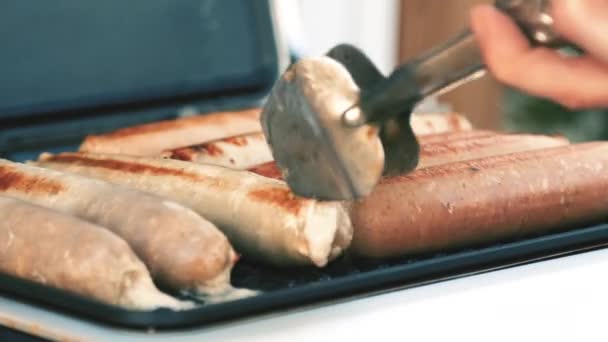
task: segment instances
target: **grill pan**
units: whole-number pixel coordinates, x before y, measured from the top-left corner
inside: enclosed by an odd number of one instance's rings
[[[0,19],[6,29],[0,33],[0,42],[7,53],[0,58],[0,87],[14,91],[0,101],[0,157],[21,161],[35,158],[42,151],[56,152],[75,149],[85,135],[141,123],[174,117],[193,108],[199,112],[218,110],[233,110],[255,106],[268,91],[279,73],[281,45],[272,25],[270,0],[230,0],[210,2],[220,7],[200,8],[201,13],[215,10],[214,18],[223,18],[224,22],[204,21],[210,26],[203,32],[190,32],[198,23],[188,26],[185,21],[194,11],[189,6],[200,6],[199,0],[158,0],[153,3],[165,2],[184,26],[184,31],[173,32],[180,39],[167,39],[167,45],[190,38],[195,42],[210,44],[205,50],[214,53],[220,49],[234,49],[227,55],[243,58],[239,66],[250,65],[252,69],[237,78],[224,77],[222,82],[213,79],[197,80],[186,87],[181,83],[176,87],[158,87],[146,92],[138,87],[136,94],[113,94],[115,87],[95,90],[104,96],[67,98],[63,95],[83,90],[78,86],[39,78],[46,74],[56,51],[65,51],[59,60],[69,71],[62,72],[60,65],[53,69],[60,74],[74,72],[80,66],[89,71],[86,58],[73,49],[71,36],[53,33],[69,32],[91,40],[100,51],[128,52],[135,46],[133,53],[149,50],[170,51],[162,46],[138,46],[143,42],[150,41],[160,44],[162,35],[155,32],[167,18],[154,11],[150,1],[135,0],[124,6],[122,1],[84,2],[80,0],[58,0],[51,2],[22,0],[17,3],[7,2],[0,4]],[[201,327],[304,306],[318,305],[412,287],[602,247],[608,244],[608,223],[583,227],[571,227],[568,231],[468,249],[387,261],[380,263],[355,260],[343,257],[323,269],[302,268],[288,271],[263,267],[243,259],[236,265],[232,275],[234,286],[262,290],[262,295],[218,304],[206,305],[202,303],[194,309],[177,312],[165,309],[147,312],[132,311],[104,304],[61,290],[6,275],[0,274],[0,293],[36,305],[63,312],[75,317],[105,325],[134,329],[176,330],[191,327]],[[31,88],[18,93],[8,75],[14,75],[14,81],[37,80],[36,84],[54,84],[53,90],[60,95],[48,106],[29,103],[19,107],[19,98],[30,98]],[[133,28],[120,26],[113,19],[118,15],[137,19],[137,28],[148,27],[131,40],[123,41],[121,31]],[[125,84],[139,84],[133,80],[115,78],[127,77],[129,73],[112,70],[99,75],[108,74]],[[25,46],[30,49],[31,65],[15,65],[27,60],[18,51]],[[132,64],[122,65],[127,71],[141,67],[137,58],[131,58]],[[44,20],[29,20],[32,13],[45,13]],[[94,39],[108,32],[117,33],[112,39]],[[219,62],[216,69],[230,72],[235,71]],[[63,9],[78,9],[79,15],[71,15]],[[218,34],[209,27],[225,27]],[[244,22],[250,24],[239,31],[238,25]],[[224,38],[229,36],[234,40],[228,45]],[[146,57],[147,63],[156,56],[151,54]],[[15,54],[12,63],[7,52]],[[203,54],[214,62],[214,55]],[[244,53],[246,47],[251,48],[249,54]],[[94,85],[104,85],[101,79]],[[119,24],[130,25],[128,20]]]
[[[140,330],[173,330],[194,327],[199,328],[229,321],[233,321],[264,314],[306,306],[327,304],[399,289],[404,289],[557,257],[602,248],[608,245],[608,223],[574,229],[549,235],[540,236],[494,245],[448,253],[393,260],[380,263],[350,260],[345,256],[323,269],[310,269],[306,268],[284,271],[260,266],[243,260],[238,263],[232,273],[234,286],[263,290],[262,295],[223,303],[206,305],[202,303],[193,309],[178,312],[167,309],[160,309],[153,311],[133,311],[105,304],[64,291],[6,275],[0,274],[0,292],[17,298],[80,318],[107,325]],[[186,296],[180,295],[185,299],[191,299]]]

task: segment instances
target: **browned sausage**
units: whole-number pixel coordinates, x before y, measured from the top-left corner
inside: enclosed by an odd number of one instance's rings
[[[382,258],[468,246],[571,227],[604,219],[608,214],[608,143],[587,143],[485,158],[437,166],[418,170],[410,174],[383,180],[370,196],[353,204],[351,215],[355,230],[352,250],[354,254],[365,257]]]
[[[434,134],[459,131],[467,131],[473,129],[472,125],[466,117],[457,113],[443,113],[439,114],[429,113],[415,113],[411,116],[410,123],[415,134],[419,136],[430,134]]]
[[[154,156],[168,150],[202,144],[224,138],[245,134],[262,132],[261,125],[259,121],[261,111],[258,107],[247,110],[232,112],[228,111],[207,114],[173,120],[168,120],[128,127],[104,134],[87,136],[80,147],[80,152],[103,153],[115,153],[144,156]],[[423,114],[417,113],[412,116],[411,123],[415,133],[421,135],[446,132],[471,130],[471,125],[465,117],[456,113],[440,114]]]
[[[254,133],[230,137],[202,144],[168,150],[164,151],[160,156],[166,158],[193,162],[200,164],[208,164],[221,166],[236,169],[246,169],[253,166],[273,160],[272,154],[263,134],[262,132]]]
[[[273,157],[263,133],[259,132],[220,139],[206,143],[162,151],[161,157],[166,158],[193,162],[200,164],[208,164],[221,166],[236,169],[248,169],[272,161]],[[453,132],[424,135],[418,137],[419,143],[423,145],[431,143],[455,144],[463,140],[494,136],[498,134],[494,132],[481,130],[473,130],[469,131],[457,131]]]
[[[560,146],[570,144],[566,138],[540,135],[516,134],[498,134],[486,132],[484,133],[478,132],[478,134],[470,134],[454,133],[447,135],[430,135],[426,142],[424,136],[421,143],[418,169],[452,162],[469,160],[492,156]],[[250,171],[263,176],[276,179],[283,179],[281,172],[274,162],[268,162],[248,169]],[[443,138],[443,140],[436,139]]]
[[[72,153],[63,153],[56,155],[44,155],[37,164],[45,167],[101,179],[165,197],[191,208],[215,224],[226,234],[237,250],[246,257],[279,266],[310,265],[323,266],[341,254],[350,244],[352,237],[352,227],[346,210],[340,202],[324,202],[294,196],[285,183],[256,175],[246,171],[229,169],[213,165],[204,165],[169,159],[115,155]]]
[[[229,281],[231,270],[236,260],[236,255],[227,238],[213,224],[184,206],[163,198],[97,180],[0,159],[0,195],[16,198],[81,218],[107,228],[128,242],[149,269],[155,279],[178,290],[194,290],[206,294],[224,292],[231,289]]]
[[[420,145],[435,143],[449,143],[457,141],[492,136],[505,133],[487,130],[479,130],[475,129],[473,130],[459,131],[439,133],[434,134],[420,135],[417,136],[417,139]]]
[[[276,162],[272,161],[266,163],[249,168],[248,171],[252,172],[259,175],[269,178],[280,180],[285,179],[280,169],[277,167]]]
[[[238,112],[221,112],[157,122],[125,128],[105,134],[88,136],[80,146],[80,151],[100,153],[117,153],[135,155],[158,155],[164,150],[198,144],[236,135],[254,132],[261,132],[261,127],[259,121],[260,109],[251,109]]]
[[[498,134],[486,136],[482,135],[466,139],[442,141],[431,143],[421,144],[420,149],[420,158],[417,169],[459,161],[470,160],[492,156],[560,146],[569,144],[568,140],[562,137],[556,137],[540,135],[520,134]]]

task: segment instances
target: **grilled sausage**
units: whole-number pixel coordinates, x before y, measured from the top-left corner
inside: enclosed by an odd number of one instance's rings
[[[471,130],[469,131],[461,131],[440,133],[417,136],[417,139],[421,147],[421,153],[423,154],[431,149],[437,149],[435,148],[425,146],[431,144],[437,145],[436,144],[446,145],[461,141],[494,136],[496,136],[500,133],[490,131],[480,130]],[[269,161],[248,167],[247,170],[262,176],[274,179],[283,180],[284,178],[281,170],[279,169],[274,161]],[[452,159],[448,159],[445,162],[453,161]],[[419,164],[424,162],[423,160],[419,160]],[[451,154],[447,154],[448,158],[452,156]],[[419,158],[425,159],[424,155]]]
[[[421,138],[419,162],[417,168],[419,169],[437,165],[482,158],[492,156],[526,151],[561,146],[569,144],[568,140],[564,138],[539,135],[517,134],[496,134],[492,133],[482,134],[463,134],[453,133],[457,136],[446,135],[443,141],[435,140],[436,136],[431,135]],[[276,179],[283,179],[281,172],[274,162],[269,162],[249,168],[250,171],[263,176]],[[430,138],[425,142],[426,137]]]
[[[418,136],[430,134],[434,134],[459,131],[467,131],[473,129],[472,125],[467,118],[462,115],[456,113],[434,114],[431,113],[427,114],[416,113],[411,116],[410,123],[414,133]]]
[[[168,150],[164,151],[160,156],[164,158],[188,161],[200,164],[208,164],[221,166],[236,169],[244,170],[272,161],[273,157],[263,133],[260,132],[226,138],[202,144]],[[458,131],[454,132],[425,135],[418,137],[420,144],[443,142],[445,144],[468,139],[486,137],[497,135],[497,133],[481,130],[471,130],[469,131]]]
[[[459,131],[438,133],[422,135],[417,136],[417,139],[420,145],[424,145],[434,143],[450,143],[463,140],[467,140],[477,138],[493,136],[506,133],[487,130],[482,130],[472,129],[474,130]]]
[[[486,136],[482,135],[467,139],[452,140],[450,141],[421,144],[420,149],[420,158],[417,168],[419,169],[447,163],[477,159],[492,156],[526,151],[561,146],[569,144],[569,141],[565,138],[540,135],[520,134],[497,134]]]
[[[0,195],[8,196],[73,215],[108,228],[113,232],[127,241],[147,266],[154,278],[176,289],[183,290],[191,289],[203,293],[223,292],[229,288],[230,271],[235,261],[235,254],[227,239],[215,226],[192,211],[176,203],[148,194],[116,186],[106,182],[74,175],[8,161],[0,159]]]
[[[147,269],[124,241],[106,229],[67,215],[15,199],[0,196],[0,269],[3,273],[68,291],[112,305],[118,305],[129,309],[152,310],[160,307],[185,308],[189,306],[159,291],[155,286]]]
[[[202,165],[176,160],[118,155],[64,153],[53,156],[45,155],[36,163],[41,166],[97,178],[167,197],[193,209],[217,225],[228,237],[238,251],[248,258],[279,266],[308,265],[324,266],[348,247],[352,238],[352,227],[347,213],[342,204],[335,202],[325,202],[295,197],[285,183],[256,175],[246,171],[234,170],[211,165]]]
[[[353,204],[351,216],[355,230],[351,251],[356,255],[371,258],[383,258],[471,246],[568,228],[605,219],[608,215],[608,143],[587,143],[525,152],[442,165],[418,170],[410,174],[382,180],[370,196]]]
[[[208,164],[221,166],[229,168],[242,170],[257,165],[273,160],[272,154],[262,132],[231,137],[203,144],[196,145],[164,151],[160,156],[166,158],[193,162],[200,164]]]
[[[169,198],[193,209],[214,223],[226,234],[237,250],[247,257],[277,266],[308,265],[323,266],[343,252],[350,244],[352,237],[352,227],[346,211],[342,204],[295,197],[285,183],[256,175],[246,171],[233,170],[213,165],[202,165],[176,160],[115,155],[63,153],[54,156],[46,155],[37,162],[41,166],[101,179]]]
[[[156,156],[168,150],[203,144],[228,137],[252,133],[261,133],[262,129],[259,120],[261,111],[258,107],[236,112],[219,112],[184,118],[156,122],[129,127],[103,134],[87,136],[80,147],[80,152],[124,154],[143,156]],[[465,131],[471,129],[471,124],[466,118],[458,114],[424,114],[416,113],[411,116],[411,123],[415,133],[420,135],[456,131]]]
[[[134,155],[158,155],[164,150],[198,144],[236,135],[254,132],[261,132],[261,127],[259,121],[260,109],[251,109],[238,112],[222,112],[157,122],[125,128],[105,134],[87,136],[80,147],[80,151],[102,153],[118,153]]]
[[[274,161],[273,161],[255,166],[248,169],[248,171],[252,172],[261,176],[273,179],[279,180],[283,180],[284,176],[281,170]]]

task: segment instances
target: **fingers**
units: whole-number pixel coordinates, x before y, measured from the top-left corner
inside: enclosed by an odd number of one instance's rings
[[[608,0],[552,0],[552,15],[554,18],[554,26],[556,31],[570,41],[581,47],[590,54],[608,64]]]
[[[588,57],[577,58],[565,57],[552,50],[541,48],[532,48],[517,26],[505,15],[490,5],[481,5],[473,10],[471,14],[471,27],[477,38],[486,63],[489,69],[499,81],[539,97],[549,98],[569,108],[588,108],[608,106],[608,67],[601,63]]]

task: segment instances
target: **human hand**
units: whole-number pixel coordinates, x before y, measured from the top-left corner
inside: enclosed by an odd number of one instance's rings
[[[608,107],[608,0],[552,0],[552,14],[554,21],[554,29],[566,39],[585,50],[585,56],[567,56],[554,50],[543,47],[533,47],[510,18],[491,5],[481,5],[472,9],[470,19],[471,27],[478,41],[486,64],[490,72],[501,82],[535,96],[550,99],[571,109],[584,109]]]

